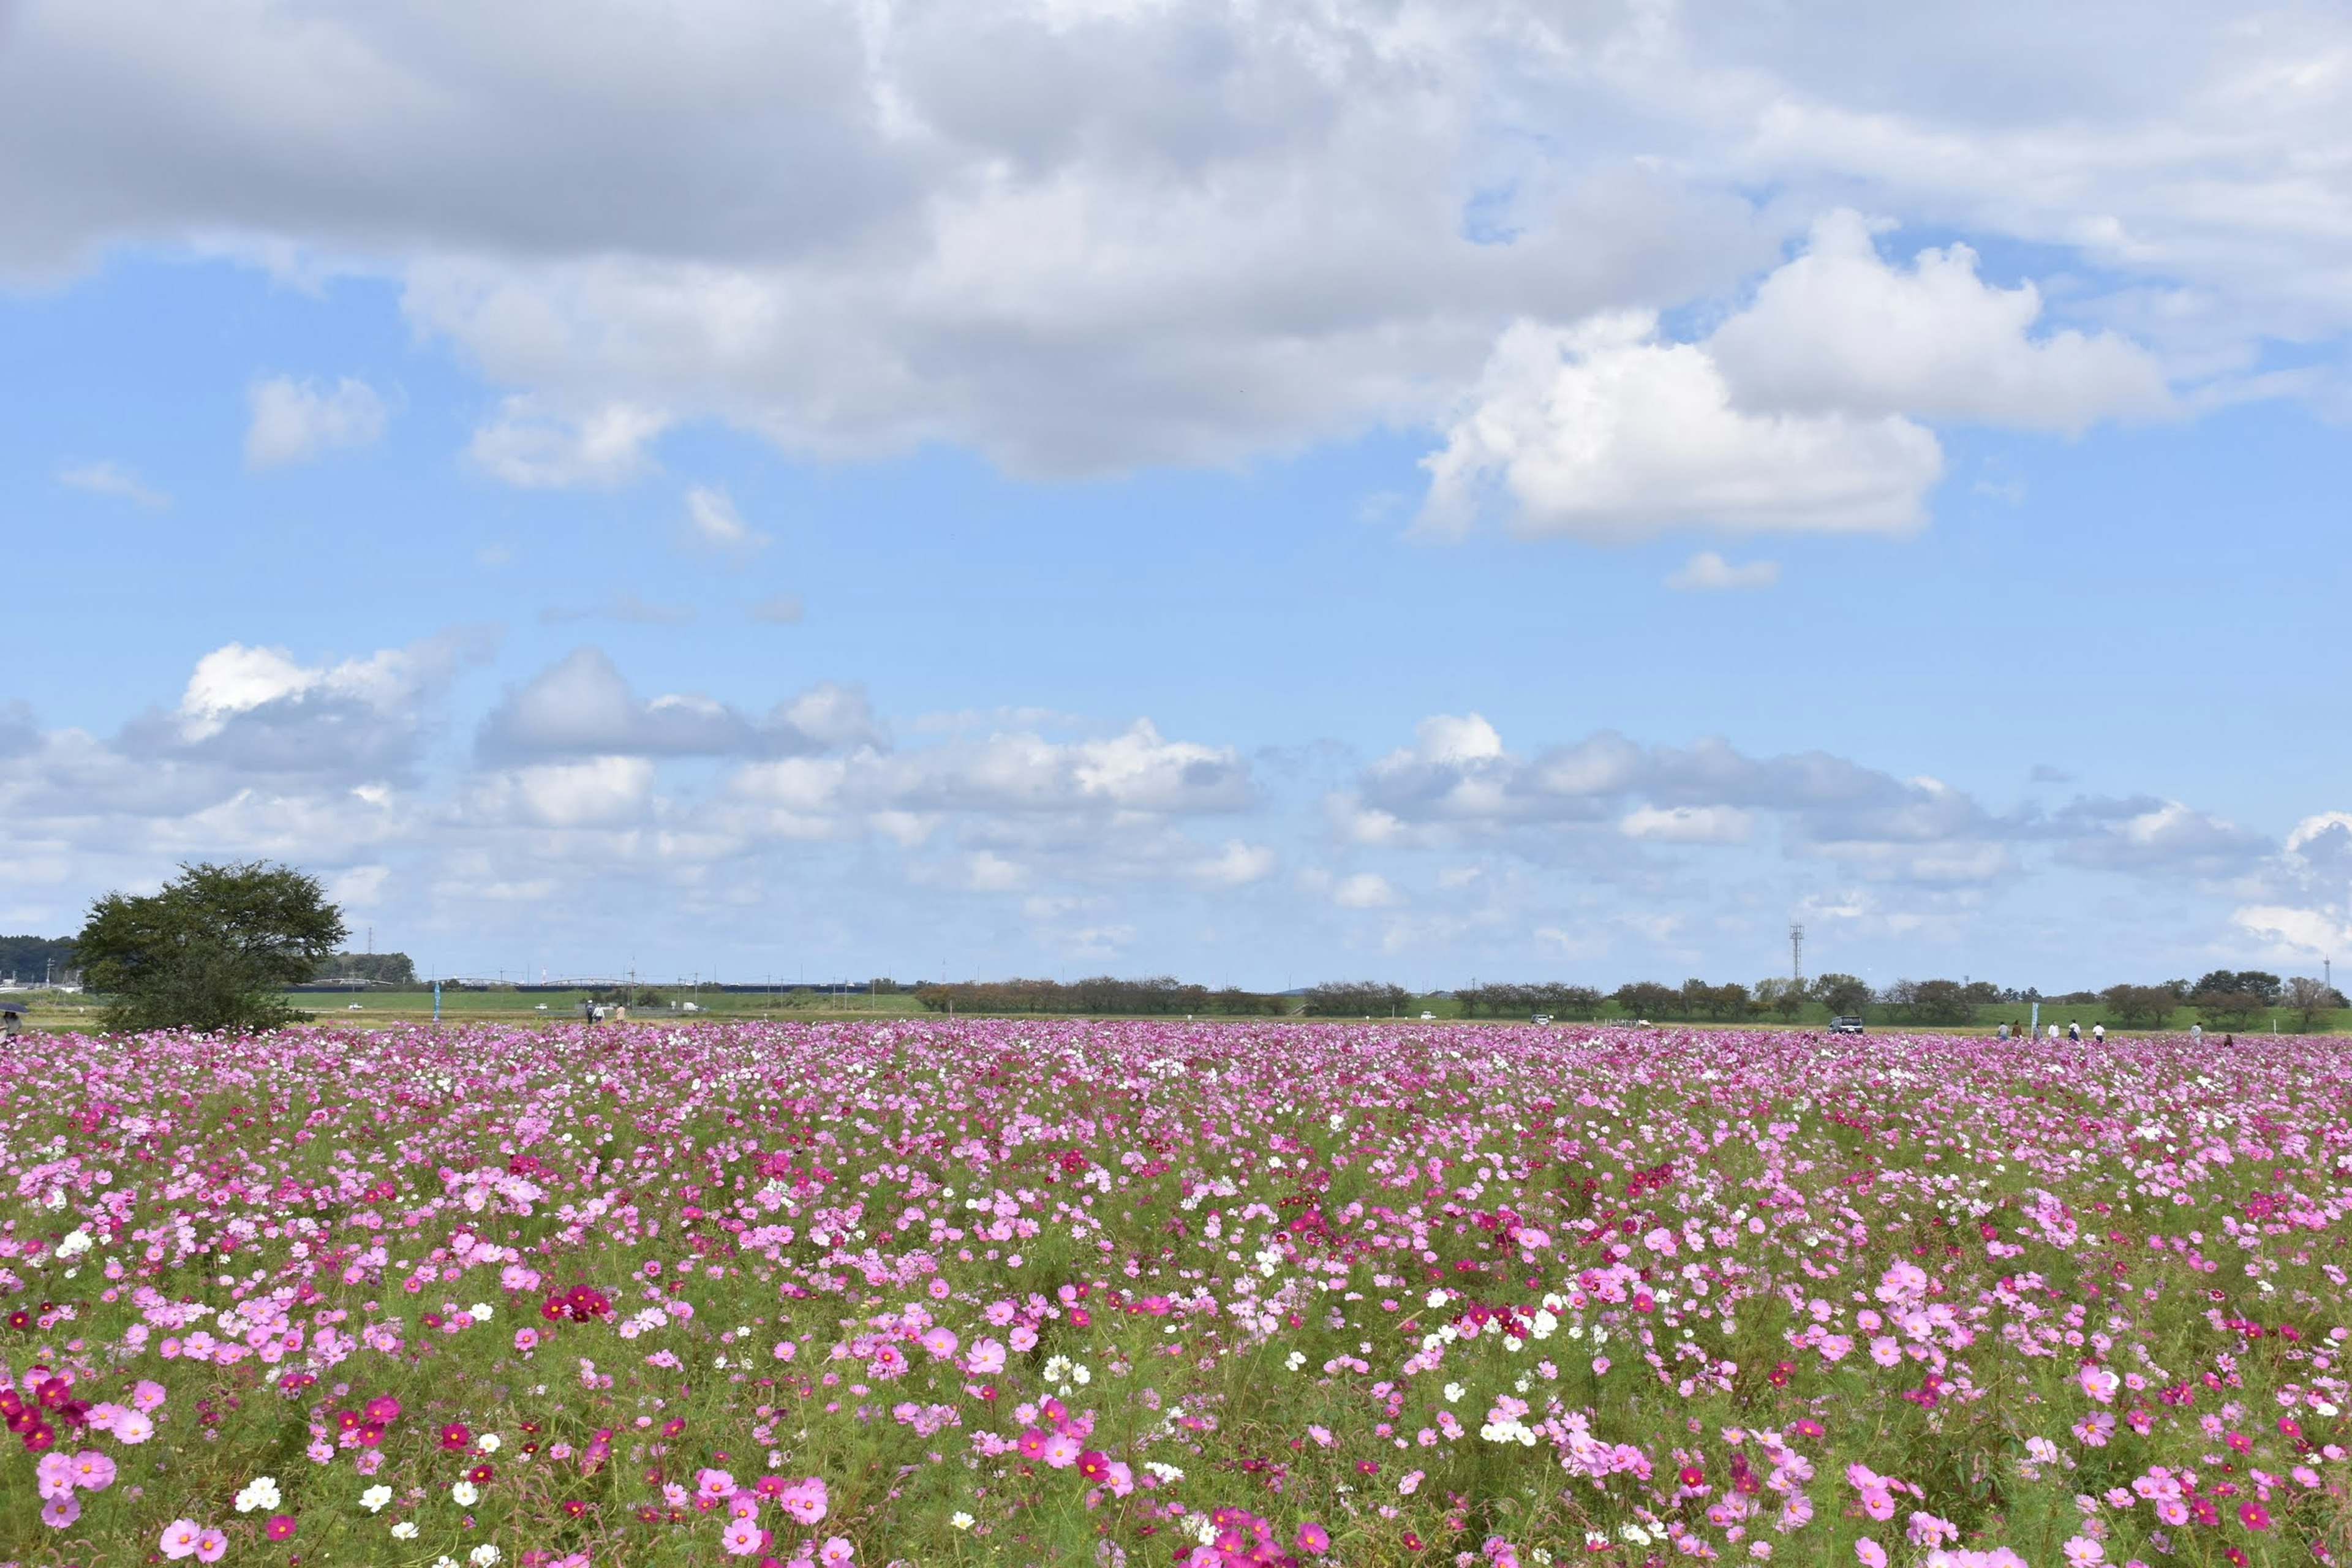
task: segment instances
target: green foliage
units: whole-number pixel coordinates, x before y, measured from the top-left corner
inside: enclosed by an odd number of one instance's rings
[[[1635,982],[1621,985],[1610,997],[1628,1019],[1655,1019],[1679,1016],[1682,995],[1675,990],[1655,982]]]
[[[1872,998],[1871,989],[1867,983],[1853,975],[1837,973],[1828,973],[1816,977],[1811,985],[1814,999],[1827,1008],[1832,1016],[1861,1016]]]
[[[347,933],[341,918],[317,879],[291,867],[257,862],[183,865],[180,876],[152,896],[110,893],[96,901],[75,943],[89,987],[115,998],[107,1015],[108,1027],[125,1032],[168,1028],[247,1032],[280,1026],[301,1016],[281,999],[284,987],[308,981]]]
[[[2257,971],[2234,972],[2217,970],[2198,980],[2191,988],[2192,994],[2208,993],[2219,994],[2242,994],[2252,996],[2263,1006],[2273,1005],[2279,1001],[2284,984],[2277,974]]]
[[[2189,1004],[2197,1008],[2201,1023],[2233,1029],[2244,1028],[2257,1015],[2266,1011],[2265,1002],[2253,992],[2242,990],[2219,990],[2200,988],[2189,997]]]
[[[71,941],[21,935],[0,937],[0,976],[13,975],[21,982],[31,983],[71,970],[76,955]]]
[[[1375,982],[1328,982],[1307,989],[1304,1011],[1309,1016],[1328,1016],[1380,1017],[1399,1015],[1412,996],[1402,987]]]
[[[2168,986],[2118,984],[2108,988],[2101,994],[2101,1001],[2120,1024],[2136,1028],[2160,1028],[2167,1023],[2179,1005],[2179,1000]]]
[[[414,963],[407,954],[401,952],[377,953],[339,952],[329,955],[313,979],[355,978],[383,984],[402,985],[416,984]]]
[[[1953,1025],[1969,1023],[1975,1015],[1969,986],[1946,979],[1923,981],[1897,980],[1879,999],[1894,1019],[1902,1023],[1927,1025]]]
[[[1491,984],[1457,990],[1454,994],[1464,1017],[1488,1016],[1523,1018],[1539,1015],[1564,1019],[1591,1019],[1599,1016],[1603,1001],[1601,993],[1590,987],[1556,983]]]

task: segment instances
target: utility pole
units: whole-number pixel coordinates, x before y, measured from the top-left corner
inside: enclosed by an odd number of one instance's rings
[[[1804,983],[1801,955],[1804,929],[1801,922],[1792,922],[1789,931],[1792,953],[1792,980],[1801,990]]]

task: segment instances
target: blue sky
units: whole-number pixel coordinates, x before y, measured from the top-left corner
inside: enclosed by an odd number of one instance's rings
[[[2347,731],[2343,241],[2320,216],[2352,196],[2299,154],[2352,122],[2342,18],[2294,10],[2111,30],[1994,6],[1983,93],[1946,98],[1940,20],[1821,15],[1764,31],[1702,5],[1559,14],[1505,3],[1365,14],[1192,4],[715,8],[683,35],[618,2],[559,29],[537,7],[166,6],[20,5],[1,27],[0,518],[11,600],[0,687],[0,928],[61,933],[104,889],[155,885],[183,858],[269,856],[319,870],[375,936],[437,969],[832,976],[1164,972],[1267,987],[1339,977],[1746,978],[1779,972],[1800,919],[1811,968],[2071,987],[2352,953],[2352,738]]]

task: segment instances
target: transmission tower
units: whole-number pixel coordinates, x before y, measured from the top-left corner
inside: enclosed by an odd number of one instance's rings
[[[1792,961],[1792,979],[1800,988],[1803,984],[1803,973],[1801,954],[1804,929],[1801,922],[1792,922],[1789,932],[1791,944]]]

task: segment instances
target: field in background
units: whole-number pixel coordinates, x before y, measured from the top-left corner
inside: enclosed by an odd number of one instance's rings
[[[685,989],[662,994],[697,1004],[690,1013],[665,1003],[633,1010],[634,1020],[680,1023],[733,1019],[854,1020],[899,1016],[947,1017],[927,1012],[910,993],[873,995],[806,991],[748,994]],[[578,1005],[589,994],[444,989],[441,1015],[445,1022],[579,1023]],[[434,1006],[430,991],[372,991],[352,997],[304,993],[288,998],[322,1025],[431,1021]],[[98,1028],[102,999],[78,996],[51,999],[45,993],[26,1016],[28,1027],[88,1033]],[[2041,1024],[2079,1022],[2086,1033],[2095,1022],[2106,1022],[2109,1033],[2150,1036],[2184,1032],[2195,1014],[2185,1007],[2163,1030],[2125,1030],[2095,1005],[2043,1002]],[[1729,1023],[1713,1020],[1652,1020],[1671,1028],[1826,1028],[1829,1010],[1811,1004],[1786,1024],[1776,1016]],[[1973,1023],[1933,1026],[1954,1032],[1992,1034],[2002,1021],[2024,1023],[2032,1016],[2031,1004],[1979,1006]],[[1526,1022],[1522,1019],[1463,1019],[1459,1004],[1451,994],[1419,997],[1394,1015],[1399,1020],[1416,1021],[1424,1010],[1442,1022]],[[2275,1007],[2233,1033],[2293,1035],[2303,1031],[2300,1017]],[[2352,1033],[2352,1010],[2337,1010],[2316,1018],[2312,1034]],[[1601,1020],[1555,1019],[1557,1027],[1630,1024],[1612,1009]],[[1880,1034],[1923,1026],[1885,1020],[1874,1010],[1869,1027]],[[2221,1034],[2226,1026],[2212,1023],[2208,1032]]]

